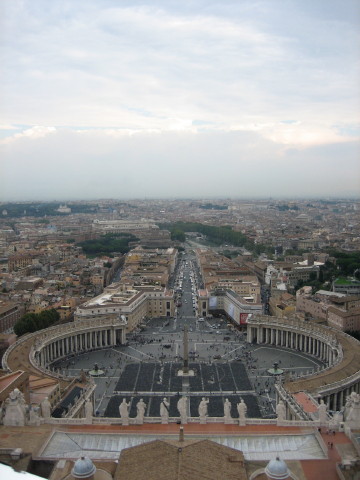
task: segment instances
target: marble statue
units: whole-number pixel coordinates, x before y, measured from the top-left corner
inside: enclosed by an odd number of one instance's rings
[[[32,425],[39,426],[41,422],[40,419],[40,407],[36,406],[30,406],[29,413],[29,425]]]
[[[164,397],[160,405],[160,414],[162,422],[163,423],[168,423],[169,415],[169,411],[170,403],[166,400],[168,399]]]
[[[360,429],[360,394],[356,393],[357,392],[352,392],[348,398],[347,396],[347,406],[344,413],[344,420],[346,425],[353,429]]]
[[[136,406],[137,408],[137,414],[136,419],[137,423],[142,424],[144,420],[146,405],[142,398],[139,401]]]
[[[5,411],[3,419],[3,424],[6,426],[24,426],[26,423],[26,410],[27,410],[24,398],[22,394],[18,389],[14,389],[9,395],[9,396],[5,401]]]
[[[49,401],[48,397],[46,397],[41,403],[41,413],[43,418],[46,419],[50,418],[51,416],[51,404]]]
[[[246,418],[247,410],[247,406],[242,398],[241,397],[241,401],[237,404],[237,409],[239,416],[239,421],[244,421]]]
[[[184,395],[182,398],[181,396],[177,403],[177,408],[179,412],[181,420],[181,423],[187,423],[187,399]]]
[[[128,410],[131,402],[127,403],[125,398],[123,398],[122,402],[119,407],[119,412],[121,417],[128,417],[129,415]]]
[[[227,419],[231,418],[231,402],[226,397],[224,404],[224,417]]]
[[[202,399],[200,403],[198,408],[198,412],[200,417],[204,417],[208,415],[208,408],[209,400],[206,400],[205,397],[202,397]]]
[[[327,422],[327,405],[323,402],[325,401],[321,399],[318,408],[318,415],[320,424],[323,424]]]
[[[130,403],[131,402],[127,403],[125,398],[123,398],[122,402],[119,406],[119,413],[122,420],[122,424],[125,425],[129,425],[129,409]]]
[[[280,421],[286,420],[286,408],[283,401],[281,400],[279,400],[279,401],[276,408],[277,420]]]
[[[85,416],[88,421],[91,421],[93,416],[93,404],[91,400],[89,398],[85,403]]]

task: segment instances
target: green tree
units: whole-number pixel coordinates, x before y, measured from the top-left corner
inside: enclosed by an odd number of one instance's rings
[[[35,332],[42,329],[47,328],[57,322],[60,318],[59,314],[54,308],[49,310],[45,310],[37,314],[33,313],[28,313],[22,316],[19,320],[14,326],[14,333],[19,336],[29,333]]]

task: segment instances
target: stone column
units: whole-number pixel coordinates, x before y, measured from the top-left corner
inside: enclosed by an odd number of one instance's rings
[[[337,400],[338,392],[335,392],[334,395],[333,402],[333,406],[332,410],[335,411],[337,411],[337,403],[338,405]]]

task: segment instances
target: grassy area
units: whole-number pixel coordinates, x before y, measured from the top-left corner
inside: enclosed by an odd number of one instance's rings
[[[336,279],[335,282],[336,285],[350,285],[355,283],[359,283],[359,282],[354,280],[350,280],[346,278],[342,277],[340,277]]]

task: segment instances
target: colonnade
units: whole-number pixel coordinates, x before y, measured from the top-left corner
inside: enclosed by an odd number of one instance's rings
[[[353,392],[360,394],[360,380],[358,379],[357,383],[338,391],[327,395],[323,395],[322,398],[330,411],[338,411],[342,409],[346,402],[347,397]]]
[[[322,338],[311,336],[309,332],[301,332],[293,330],[285,330],[286,326],[282,325],[283,329],[278,326],[268,326],[260,325],[258,326],[252,326],[248,327],[247,336],[248,342],[252,343],[265,344],[284,347],[303,352],[304,353],[315,356],[329,365],[333,365],[338,357],[338,353],[337,349]]]
[[[339,411],[344,407],[347,397],[353,392],[360,393],[360,379],[359,356],[351,353],[359,349],[359,342],[340,331],[336,331],[328,327],[313,324],[297,319],[290,319],[266,316],[254,316],[248,321],[247,332],[247,339],[249,343],[265,344],[283,347],[315,356],[327,365],[328,374],[322,374],[317,386],[313,380],[296,380],[299,390],[292,384],[290,392],[301,391],[307,391],[317,398],[321,398],[327,406],[329,411]],[[344,363],[344,374],[340,367]],[[288,402],[285,393],[283,399]]]
[[[36,360],[40,367],[45,368],[52,362],[64,357],[95,349],[118,345],[125,343],[125,329],[112,326],[111,327],[88,331],[74,332],[62,337],[58,336],[47,340],[47,342],[38,349],[35,356]]]

